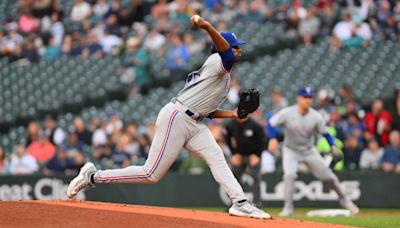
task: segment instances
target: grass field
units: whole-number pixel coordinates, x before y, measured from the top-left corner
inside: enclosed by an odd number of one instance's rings
[[[354,226],[360,227],[377,228],[400,228],[400,209],[361,209],[361,213],[356,216],[350,217],[332,217],[328,218],[320,217],[307,217],[306,214],[309,210],[316,210],[316,208],[296,208],[294,216],[289,218],[293,219],[313,221],[324,223],[338,224]],[[263,208],[274,217],[278,217],[281,208]],[[224,211],[224,208],[196,208],[194,209],[220,212]]]

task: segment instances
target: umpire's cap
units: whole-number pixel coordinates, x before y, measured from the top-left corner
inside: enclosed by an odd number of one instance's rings
[[[302,87],[304,88],[300,88],[298,91],[298,96],[305,97],[312,97],[313,95],[313,93],[311,87]]]
[[[237,38],[235,34],[231,32],[222,32],[220,33],[222,37],[226,40],[231,47],[236,46],[237,46],[247,43],[245,42],[237,39]],[[212,47],[214,47],[214,43],[212,43]]]

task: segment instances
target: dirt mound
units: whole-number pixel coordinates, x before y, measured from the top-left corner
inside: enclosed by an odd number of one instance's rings
[[[214,227],[252,227],[285,228],[289,227],[304,228],[337,228],[345,226],[318,223],[285,219],[280,219],[264,220],[235,217],[222,213],[157,207],[116,204],[95,202],[59,201],[20,201],[16,202],[0,202],[0,227],[94,227],[98,228],[103,227],[167,227],[175,228],[182,227],[188,227],[192,228],[199,227],[205,228]]]

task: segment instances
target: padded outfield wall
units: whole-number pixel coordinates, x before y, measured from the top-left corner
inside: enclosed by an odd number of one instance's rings
[[[224,206],[229,203],[227,196],[213,179],[210,173],[199,175],[188,175],[169,173],[158,183],[154,185],[104,184],[85,192],[78,197],[83,200],[123,203],[179,207],[187,206],[200,207],[209,207]],[[400,175],[371,172],[362,173],[354,172],[338,174],[343,187],[349,196],[361,207],[388,208],[400,208]],[[21,200],[47,200],[66,199],[65,194],[68,183],[72,177],[68,176],[0,176],[0,201]],[[338,207],[337,196],[334,192],[328,190],[321,182],[316,180],[310,175],[300,175],[296,185],[297,189],[295,195],[296,206],[303,207]],[[282,206],[283,192],[282,173],[263,175],[261,187],[262,198],[265,206]],[[246,193],[252,198],[249,187],[252,183],[251,177],[245,175],[242,179]]]

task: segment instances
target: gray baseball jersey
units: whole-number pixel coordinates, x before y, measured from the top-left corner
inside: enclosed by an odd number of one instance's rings
[[[220,104],[224,101],[229,89],[230,73],[223,69],[221,56],[217,53],[211,55],[200,69],[189,74],[185,87],[179,94],[177,98],[180,102],[171,102],[165,105],[159,113],[156,122],[156,132],[150,148],[147,160],[143,166],[130,166],[123,169],[101,170],[94,175],[94,182],[99,183],[154,183],[160,180],[165,174],[176,159],[183,147],[190,151],[197,153],[205,159],[208,164],[215,179],[224,189],[230,197],[233,203],[247,198],[246,197],[243,190],[231,171],[225,159],[222,151],[205,124],[190,117],[186,114],[188,109],[201,115],[206,116],[217,109]]]
[[[209,56],[209,57],[200,69],[189,74],[185,86],[182,91],[178,94],[177,99],[192,112],[196,112],[202,116],[207,116],[216,110],[225,100],[230,88],[230,72],[226,71],[223,66],[221,57],[217,52]]]
[[[327,133],[327,128],[325,123],[322,117],[319,112],[314,109],[310,108],[308,112],[304,115],[301,115],[297,110],[297,104],[283,109],[271,117],[269,121],[271,126],[275,127],[279,125],[283,126],[285,138],[284,139],[284,146],[288,147],[294,151],[305,154],[310,153],[315,146],[316,138],[318,134],[323,134]]]
[[[315,147],[315,140],[317,135],[327,133],[327,127],[320,113],[310,107],[309,111],[304,115],[301,115],[297,109],[297,104],[283,109],[269,119],[271,127],[275,127],[279,125],[283,126],[285,138],[284,137],[283,156],[282,162],[284,173],[284,211],[293,211],[293,195],[295,191],[295,186],[294,186],[298,168],[300,162],[306,163],[314,175],[319,179],[328,183],[330,188],[337,192],[339,197],[343,198],[344,194],[338,179],[322,158],[318,153]]]

